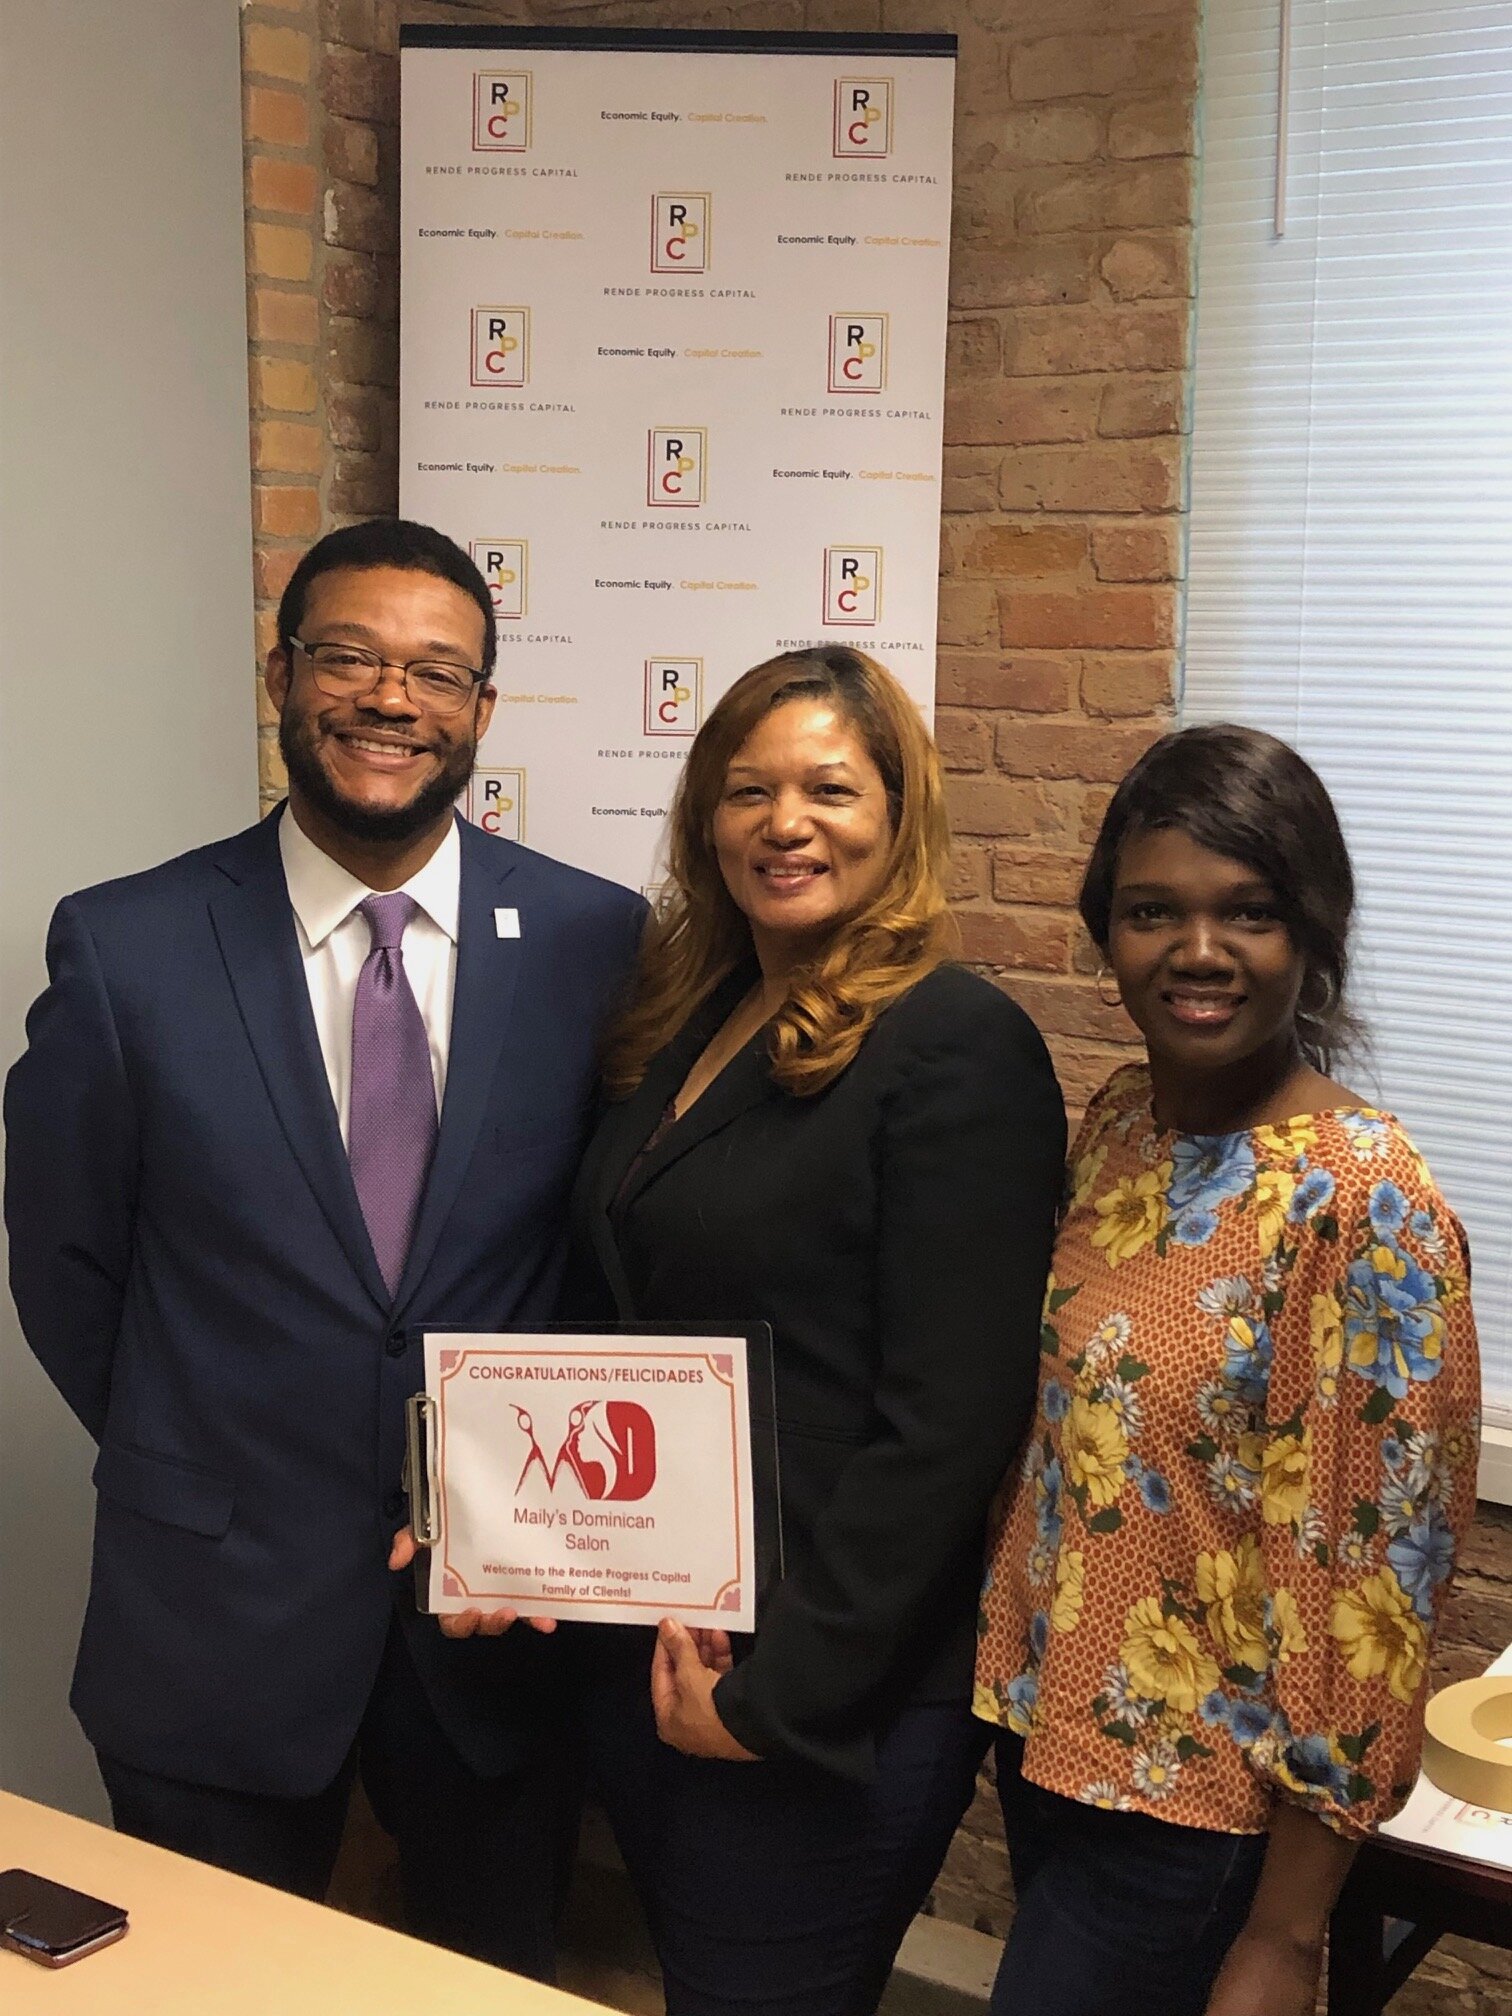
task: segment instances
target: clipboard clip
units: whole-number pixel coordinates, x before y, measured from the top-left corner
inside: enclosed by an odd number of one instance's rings
[[[441,1537],[433,1470],[436,1412],[436,1403],[427,1393],[421,1392],[410,1397],[406,1403],[406,1454],[402,1481],[410,1502],[410,1524],[417,1545],[422,1548],[433,1547]]]

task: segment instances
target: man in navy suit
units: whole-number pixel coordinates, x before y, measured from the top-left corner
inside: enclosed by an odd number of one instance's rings
[[[494,707],[495,619],[482,575],[450,539],[407,521],[377,521],[330,534],[307,553],[287,587],[266,672],[290,779],[288,803],[249,832],[62,901],[48,936],[49,980],[6,1088],[11,1286],[29,1344],[99,1448],[94,1569],[72,1695],[122,1830],[313,1897],[329,1879],[355,1774],[396,1839],[411,1930],[547,1979],[562,1828],[550,1639],[520,1630],[498,1640],[446,1640],[386,1562],[407,1507],[401,1488],[404,1400],[424,1383],[419,1339],[427,1327],[528,1328],[552,1319],[561,1271],[565,1205],[595,1093],[595,1044],[632,966],[645,908],[636,895],[459,822],[453,810]]]

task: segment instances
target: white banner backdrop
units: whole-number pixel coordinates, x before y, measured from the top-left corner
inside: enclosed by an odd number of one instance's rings
[[[401,509],[468,547],[488,579],[499,620],[498,706],[465,808],[487,828],[636,887],[654,888],[663,822],[685,751],[707,709],[745,668],[781,650],[833,640],[869,651],[896,673],[929,717],[934,680],[954,62],[950,37],[737,38],[406,29],[402,59]]]

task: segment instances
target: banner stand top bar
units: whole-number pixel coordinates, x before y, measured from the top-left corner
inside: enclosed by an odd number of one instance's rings
[[[400,34],[401,50],[415,48],[597,50],[670,53],[792,54],[820,56],[957,57],[957,36],[944,33],[908,33],[890,34],[715,30],[568,28],[404,25]]]

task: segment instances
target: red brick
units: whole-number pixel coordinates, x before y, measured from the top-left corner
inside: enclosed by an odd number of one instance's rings
[[[310,35],[299,29],[250,22],[245,25],[243,37],[243,72],[301,84],[308,82],[311,68],[312,48]]]
[[[325,109],[336,116],[387,125],[398,123],[398,63],[390,56],[328,44],[322,68],[321,91]]]
[[[1037,241],[1027,246],[1008,242],[976,243],[957,235],[951,261],[951,306],[959,310],[1000,307],[1042,307],[1088,302],[1095,284],[1095,246],[1088,240]]]
[[[358,319],[333,317],[328,322],[325,356],[325,370],[328,381],[349,385],[376,386],[392,390],[398,379],[398,331],[393,325]]]
[[[1084,978],[1050,979],[1016,981],[1012,992],[1043,1034],[1112,1043],[1136,1042],[1138,1033],[1123,1008],[1108,1008],[1100,1000],[1094,986]]]
[[[253,293],[249,332],[255,342],[312,347],[318,338],[318,305],[314,294],[259,287]]]
[[[285,420],[262,420],[255,424],[252,432],[253,468],[262,473],[318,474],[323,467],[325,443],[321,430],[316,426]]]
[[[1069,1114],[1074,1122],[1114,1071],[1132,1061],[1129,1047],[1051,1035],[1048,1042]]]
[[[1023,189],[1017,204],[1018,230],[1026,236],[1106,229],[1133,229],[1191,224],[1194,213],[1194,164],[1184,159],[1113,165],[1097,164],[1056,171],[1040,171],[1033,184]]]
[[[1102,514],[1161,512],[1181,507],[1185,467],[1180,443],[1163,441],[1116,447],[1111,444],[1048,446],[1022,450],[1004,459],[1000,482],[1002,508],[1011,511],[1097,512]]]
[[[960,562],[963,571],[1000,577],[1039,578],[1075,572],[1087,557],[1087,531],[1079,526],[1036,527],[1017,523],[995,523],[980,527],[969,535]]]
[[[256,276],[299,283],[309,279],[313,265],[313,240],[309,230],[300,227],[252,221],[248,228],[251,270]]]
[[[254,546],[253,565],[254,595],[261,601],[278,601],[302,555],[301,547],[272,547]]]
[[[1086,106],[1042,105],[1028,108],[965,116],[956,123],[957,160],[969,168],[1002,171],[1043,164],[1083,162],[1097,155],[1102,139],[1103,121],[1097,112]]]
[[[260,664],[277,643],[276,612],[270,609],[260,609],[255,612],[254,619],[255,646]],[[259,725],[267,725],[261,721]]]
[[[397,467],[391,457],[377,454],[347,452],[337,456],[328,494],[328,504],[332,515],[360,518],[395,514],[398,504],[398,484]]]
[[[941,708],[935,718],[935,738],[944,767],[951,772],[980,772],[986,768],[992,756],[993,736],[990,724],[974,713]]]
[[[1074,685],[1073,664],[1063,658],[1012,657],[945,652],[939,657],[936,694],[940,704],[1012,709],[1030,713],[1061,713],[1071,708]]]
[[[1081,813],[1082,792],[1073,782],[1029,782],[1003,777],[953,779],[947,795],[952,827],[958,833],[1075,845]]]
[[[313,538],[320,531],[320,503],[318,491],[312,487],[294,485],[278,486],[258,486],[253,489],[254,528],[257,533],[277,537]]]
[[[1155,378],[1114,380],[1103,389],[1097,431],[1106,438],[1133,439],[1185,432],[1188,424],[1186,385],[1183,376],[1173,373]]]
[[[332,117],[326,121],[324,133],[324,154],[327,171],[335,180],[367,186],[374,186],[379,178],[379,151],[377,134],[372,127],[359,122]]]
[[[334,315],[369,317],[375,315],[379,301],[380,283],[377,261],[368,255],[333,253],[327,259],[322,281],[322,297],[327,308]]]
[[[941,645],[970,645],[997,643],[998,617],[994,591],[988,584],[945,581],[940,584],[938,638]]]
[[[959,448],[946,444],[943,455],[941,510],[945,513],[994,510],[997,506],[1003,457],[1000,451],[986,451],[975,448]]]
[[[1189,94],[1196,87],[1198,59],[1197,23],[1195,19],[1131,34],[1094,33],[1050,36],[1015,48],[1009,59],[1010,84],[1015,100],[1028,101],[1111,96],[1131,89],[1148,92],[1184,87]]]
[[[318,403],[318,389],[314,373],[310,366],[302,361],[280,357],[254,357],[251,370],[252,396],[254,406],[280,412],[313,413]]]
[[[244,96],[244,133],[249,141],[301,150],[308,145],[310,136],[309,108],[306,99],[298,93],[262,85],[249,85]]]
[[[1083,440],[1095,435],[1101,396],[1100,386],[1094,379],[1024,381],[1001,378],[954,384],[947,375],[944,435],[951,444],[1033,444]]]
[[[1019,970],[1063,971],[1068,961],[1071,925],[1064,917],[1040,908],[1016,911],[1002,908],[984,912],[966,908],[957,913],[963,959],[972,964]]]
[[[1000,591],[1000,641],[1005,647],[1117,649],[1149,649],[1172,646],[1176,632],[1176,597],[1168,588],[1098,587],[1073,592],[1010,588]]]
[[[1075,904],[1080,887],[1084,865],[1081,855],[1036,848],[1001,847],[994,850],[992,868],[992,895],[996,901],[1023,904],[1047,904],[1063,907]]]
[[[1144,716],[1162,713],[1171,706],[1177,662],[1171,653],[1153,652],[1087,656],[1083,661],[1081,677],[1081,702],[1087,714],[1115,718]]]
[[[256,721],[258,729],[277,727],[279,713],[268,693],[260,671],[254,682],[256,701]],[[259,629],[265,623],[276,634],[276,611],[270,608],[256,610],[255,614]]]
[[[344,250],[375,252],[391,247],[394,236],[395,219],[390,206],[378,191],[348,183],[333,183],[328,191],[325,225],[325,242]]]
[[[1068,725],[1018,721],[1007,717],[998,720],[996,739],[997,768],[1009,774],[1028,778],[1117,782],[1156,737],[1157,729],[1113,728],[1102,722]]]
[[[313,214],[316,203],[316,180],[314,168],[308,163],[282,160],[260,155],[251,158],[248,174],[248,202],[251,209],[300,216]]]
[[[1179,578],[1182,572],[1182,545],[1180,520],[1171,518],[1116,525],[1100,525],[1093,528],[1091,547],[1094,570],[1100,580],[1111,582],[1169,581]]]
[[[1017,309],[1004,328],[1004,369],[1009,376],[1117,371],[1144,372],[1182,370],[1186,363],[1191,318],[1188,304],[1083,305]]]
[[[952,903],[984,899],[989,895],[990,858],[986,847],[963,845],[954,846],[946,884],[947,896]]]
[[[1108,153],[1115,159],[1128,160],[1159,156],[1188,155],[1195,153],[1195,98],[1184,94],[1168,94],[1115,108],[1109,120]]]
[[[948,385],[954,385],[963,377],[997,376],[1001,369],[1001,335],[998,323],[990,317],[953,318],[948,329],[946,371]]]
[[[1112,296],[1120,302],[1147,299],[1190,298],[1194,292],[1193,239],[1190,231],[1178,229],[1119,239],[1113,243],[1100,261],[1099,270]]]
[[[1112,783],[1101,787],[1089,787],[1082,795],[1078,831],[1080,843],[1090,849],[1098,836],[1115,788]],[[1087,944],[1082,949],[1082,965],[1077,969],[1093,973],[1097,971],[1099,961],[1095,948]]]
[[[328,432],[333,446],[343,450],[354,450],[371,453],[380,450],[383,444],[383,419],[382,402],[374,392],[365,390],[332,391],[328,396],[326,410]]]

